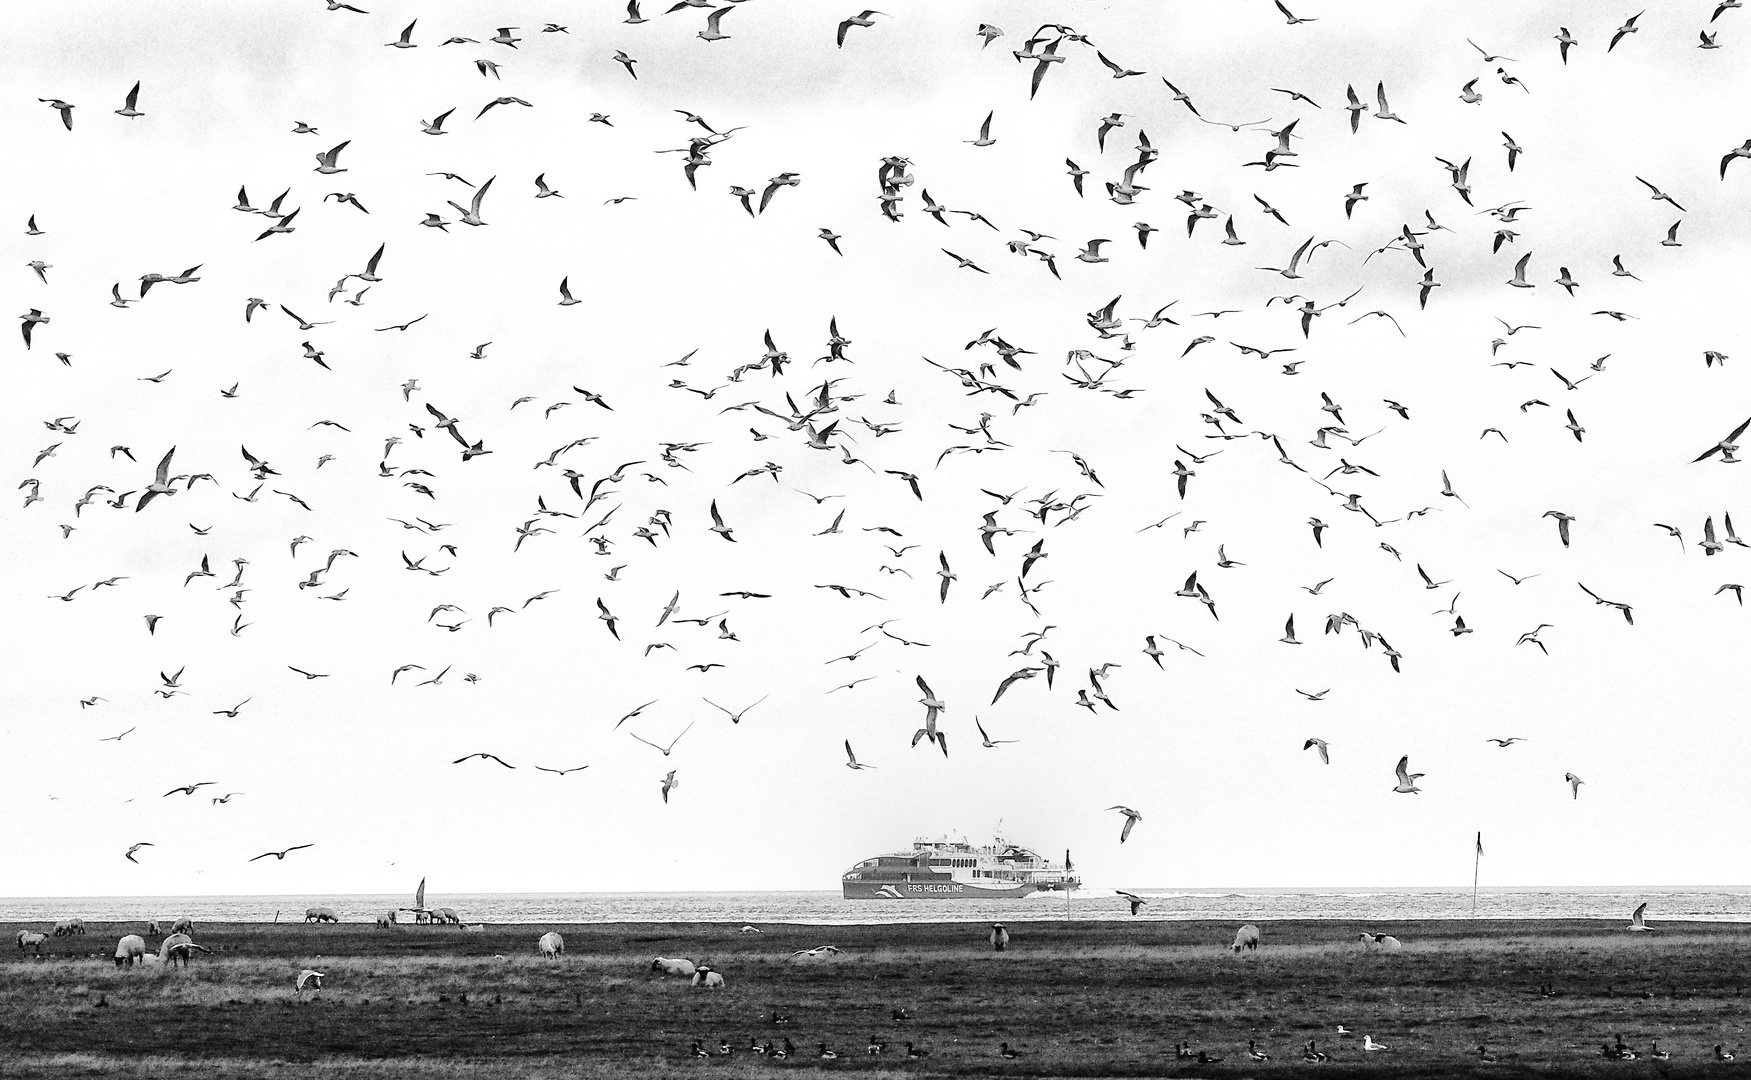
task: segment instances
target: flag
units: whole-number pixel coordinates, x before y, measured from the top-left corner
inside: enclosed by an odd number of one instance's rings
[[[1477,857],[1481,857],[1484,853],[1481,841],[1481,832],[1478,832],[1477,835],[1475,852]]]

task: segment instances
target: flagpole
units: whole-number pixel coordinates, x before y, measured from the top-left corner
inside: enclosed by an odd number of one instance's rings
[[[1474,884],[1471,909],[1471,915],[1475,917],[1477,899],[1478,881],[1482,853],[1481,838],[1481,831],[1478,831],[1476,840],[1474,862]]]

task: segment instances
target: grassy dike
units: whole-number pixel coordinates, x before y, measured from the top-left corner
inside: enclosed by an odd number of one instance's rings
[[[1713,1045],[1750,1050],[1751,927],[1721,923],[1662,924],[1654,934],[1626,934],[1620,921],[1265,922],[1259,955],[1239,958],[1226,949],[1236,923],[1147,921],[1012,923],[1009,950],[993,953],[983,924],[810,926],[773,924],[748,934],[735,925],[642,923],[490,925],[481,933],[455,927],[275,924],[196,924],[195,939],[209,949],[187,970],[113,967],[114,941],[140,925],[92,922],[87,936],[51,939],[41,959],[7,949],[0,989],[0,1077],[161,1076],[523,1077],[750,1075],[850,1072],[881,1076],[1052,1076],[1255,1075],[1308,1068],[1301,1049],[1312,1038],[1331,1060],[1316,1067],[1326,1075],[1679,1075],[1744,1068],[1715,1061]],[[703,992],[649,971],[657,955],[708,961],[728,982],[723,991]],[[328,973],[321,997],[295,1002],[292,983],[304,966]],[[1362,929],[1394,934],[1405,943],[1400,954],[1369,953],[1356,939]],[[556,962],[538,958],[534,942],[547,929],[564,934],[568,953]],[[750,1042],[788,1039],[800,1053],[783,1061],[747,1053]],[[1618,1035],[1645,1055],[1637,1062],[1605,1060],[1600,1047]],[[723,1038],[737,1053],[696,1060],[689,1049],[696,1039],[714,1051]],[[828,959],[792,958],[793,951],[829,943],[843,951]],[[1174,1055],[1180,1042],[1222,1061],[1202,1064]],[[1672,1056],[1664,1063],[1645,1059],[1654,1040]],[[872,1034],[888,1043],[879,1057],[865,1053]],[[1390,1048],[1365,1054],[1364,1033]],[[35,925],[0,925],[6,940]],[[1249,1039],[1273,1060],[1248,1059]],[[818,1059],[821,1042],[842,1056]],[[907,1058],[907,1040],[929,1056]],[[1499,1060],[1484,1064],[1480,1044]]]

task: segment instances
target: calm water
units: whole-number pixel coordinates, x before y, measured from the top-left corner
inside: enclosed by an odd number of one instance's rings
[[[518,923],[660,922],[807,923],[811,924],[1064,919],[1090,920],[1128,917],[1128,903],[1116,895],[1084,890],[1066,899],[1047,895],[999,901],[846,901],[836,892],[634,893],[445,893],[429,888],[427,904],[453,907],[469,922]],[[1136,890],[1150,901],[1138,918],[1190,920],[1337,919],[1379,922],[1472,917],[1470,889],[1354,889]],[[95,921],[122,921],[187,915],[197,920],[229,922],[300,920],[307,905],[332,904],[347,921],[372,919],[376,913],[411,902],[411,894],[342,894],[325,896],[240,896],[0,898],[0,921],[19,922],[78,916]],[[1477,895],[1476,917],[1497,919],[1624,918],[1638,904],[1647,900],[1649,920],[1751,921],[1751,887],[1486,888]]]

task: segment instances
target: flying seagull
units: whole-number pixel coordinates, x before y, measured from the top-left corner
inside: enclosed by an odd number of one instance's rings
[[[1393,790],[1398,793],[1418,793],[1422,790],[1415,785],[1415,780],[1426,774],[1408,772],[1408,754],[1400,758],[1396,768],[1398,782]]]
[[[268,857],[274,857],[282,862],[286,855],[292,851],[308,848],[314,846],[313,844],[300,844],[278,851],[270,851],[246,860],[251,862]]]
[[[1119,811],[1127,818],[1121,830],[1120,843],[1124,843],[1137,823],[1142,820],[1143,815],[1131,808],[1121,805],[1116,805],[1106,809]]]

